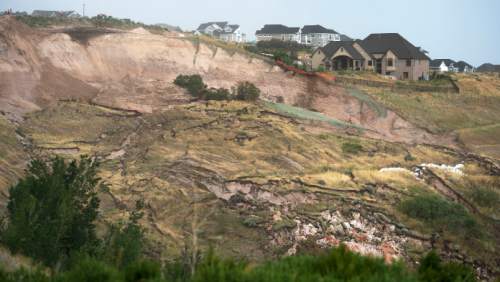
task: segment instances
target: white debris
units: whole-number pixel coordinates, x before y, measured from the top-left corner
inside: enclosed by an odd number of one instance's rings
[[[443,164],[439,165],[430,163],[428,164],[422,164],[419,166],[426,168],[431,168],[440,170],[448,172],[462,176],[465,174],[463,172],[464,166],[463,164],[458,164],[454,166],[451,166]]]
[[[412,174],[413,173],[409,170],[405,168],[397,167],[386,167],[388,168],[383,168],[378,171],[383,173],[386,172],[403,172]]]

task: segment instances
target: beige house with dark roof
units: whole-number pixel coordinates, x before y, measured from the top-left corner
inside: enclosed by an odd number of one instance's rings
[[[429,73],[429,57],[418,48],[413,45],[397,33],[388,33],[384,34],[372,34],[363,40],[359,40],[347,42],[331,42],[322,48],[318,48],[313,54],[312,59],[312,66],[314,70],[322,67],[328,70],[367,70],[374,71],[380,74],[392,76],[398,79],[407,80],[411,80],[428,79]]]

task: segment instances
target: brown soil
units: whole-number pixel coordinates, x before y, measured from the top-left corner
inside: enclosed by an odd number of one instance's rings
[[[230,88],[238,82],[246,80],[255,83],[262,91],[264,99],[274,100],[281,96],[285,103],[301,105],[319,110],[330,117],[360,125],[368,129],[372,137],[411,143],[428,143],[453,144],[449,138],[438,138],[412,125],[390,110],[384,118],[378,116],[360,100],[345,93],[345,89],[327,84],[321,81],[285,73],[279,68],[259,59],[237,52],[233,54],[222,49],[204,44],[195,44],[187,39],[169,37],[144,33],[124,32],[103,29],[79,28],[44,31],[33,30],[9,17],[1,17],[0,22],[0,46],[7,46],[0,54],[0,109],[13,118],[18,118],[25,113],[42,108],[52,101],[63,99],[91,99],[103,105],[146,112],[152,112],[174,104],[185,103],[190,98],[171,83],[178,74],[201,74],[209,86]]]

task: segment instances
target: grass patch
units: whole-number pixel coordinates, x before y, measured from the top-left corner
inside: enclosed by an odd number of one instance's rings
[[[358,89],[350,88],[352,89],[347,89],[347,93],[362,102],[369,106],[370,108],[376,112],[379,117],[386,117],[387,115],[387,109],[378,103],[371,97],[360,90]]]
[[[492,208],[498,206],[500,202],[500,196],[497,192],[490,188],[486,187],[477,187],[470,192],[470,196],[473,201],[483,207],[490,208]]]
[[[308,110],[301,108],[279,103],[265,102],[266,106],[280,113],[291,116],[296,118],[308,120],[321,121],[326,122],[334,126],[344,128],[353,128],[357,129],[361,131],[364,129],[356,125],[337,120],[329,117],[321,113]]]
[[[342,152],[345,154],[351,154],[356,155],[363,151],[363,147],[360,144],[356,143],[347,142],[342,144]]]
[[[448,201],[436,195],[420,195],[406,200],[401,203],[400,207],[401,211],[410,217],[420,220],[434,229],[443,229],[443,231],[455,232],[463,236],[478,235],[477,223],[462,205]]]

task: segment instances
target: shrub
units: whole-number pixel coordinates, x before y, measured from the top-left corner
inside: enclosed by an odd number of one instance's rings
[[[234,97],[238,100],[249,101],[257,101],[260,95],[260,89],[258,88],[253,84],[249,82],[241,82],[237,84],[236,93],[236,97]]]
[[[420,265],[418,269],[418,276],[421,281],[437,282],[444,281],[477,281],[471,268],[466,266],[455,263],[449,263],[443,264],[441,260],[437,254],[433,251],[428,254],[421,260]]]
[[[200,75],[180,75],[174,80],[174,84],[175,84],[188,90],[188,91],[193,97],[200,98],[204,93],[207,87],[204,83],[203,80]]]
[[[9,223],[2,235],[2,241],[14,252],[20,252],[41,261],[50,266],[54,266],[57,262],[64,262],[72,253],[82,251],[93,253],[100,243],[96,236],[94,222],[98,214],[99,201],[96,190],[99,185],[100,180],[97,176],[98,163],[88,157],[82,156],[79,163],[75,160],[68,164],[61,158],[57,157],[47,164],[40,160],[33,160],[28,167],[26,178],[21,180],[16,186],[10,188],[10,194],[7,208]]]
[[[97,281],[104,282],[109,282],[122,281],[121,276],[117,269],[107,265],[103,262],[98,260],[87,257],[81,260],[77,263],[67,272],[63,274],[59,275],[58,279],[53,279],[56,281],[68,281],[91,282]]]
[[[409,216],[425,222],[434,228],[442,228],[448,231],[460,233],[461,231],[463,235],[471,235],[471,233],[476,233],[476,222],[465,209],[462,205],[450,202],[438,196],[432,195],[424,195],[405,200],[401,204],[400,209]],[[468,234],[463,234],[464,231]]]
[[[230,100],[231,96],[230,91],[224,88],[211,88],[204,91],[203,98],[206,100],[218,100],[216,101]]]
[[[154,262],[148,261],[140,261],[132,264],[128,266],[125,270],[125,281],[127,282],[146,281],[150,281],[156,279],[160,280],[161,276],[161,270],[160,265]]]
[[[360,144],[348,142],[342,144],[342,152],[346,154],[357,154],[363,150],[363,148]]]

